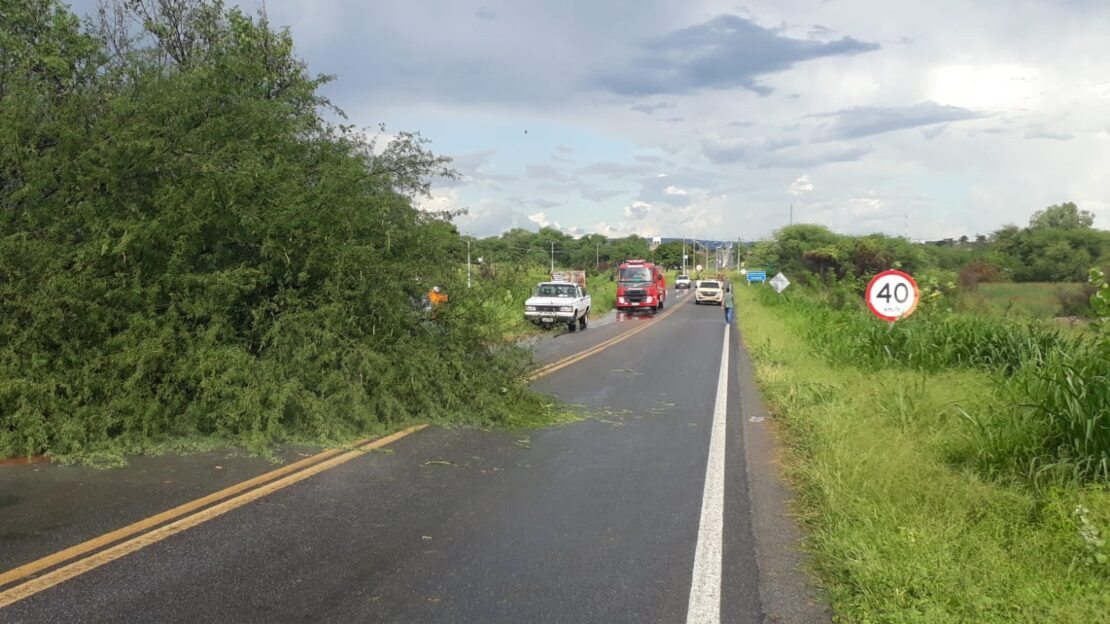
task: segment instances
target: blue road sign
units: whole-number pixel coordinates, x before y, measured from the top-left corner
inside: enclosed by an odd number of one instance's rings
[[[767,280],[767,275],[765,270],[749,270],[747,274],[747,280],[749,284],[754,282],[765,283]]]

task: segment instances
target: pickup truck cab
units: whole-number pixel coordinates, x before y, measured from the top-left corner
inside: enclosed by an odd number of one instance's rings
[[[577,328],[586,329],[592,301],[584,287],[571,282],[559,282],[553,281],[538,283],[533,296],[526,300],[524,315],[526,320],[548,329],[557,324],[566,324],[570,332]]]

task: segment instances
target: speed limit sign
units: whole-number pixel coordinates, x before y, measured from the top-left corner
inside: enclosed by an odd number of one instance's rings
[[[916,308],[920,297],[918,286],[911,276],[901,271],[895,270],[889,270],[878,274],[872,279],[867,288],[865,296],[870,310],[874,315],[883,320],[893,322],[908,317]]]

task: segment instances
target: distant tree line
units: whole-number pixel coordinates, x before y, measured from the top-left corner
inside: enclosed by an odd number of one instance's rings
[[[801,224],[782,228],[769,240],[757,243],[746,251],[745,257],[748,264],[766,266],[792,274],[828,281],[867,276],[888,268],[899,267],[911,272],[933,269],[956,272],[969,271],[980,281],[1059,282],[1085,282],[1091,267],[1110,265],[1110,232],[1093,228],[1093,214],[1079,209],[1074,203],[1063,203],[1038,211],[1032,217],[1027,227],[1008,225],[990,235],[924,244],[917,244],[903,238],[882,235],[850,236],[838,234],[821,225]]]
[[[991,234],[921,243],[882,234],[855,236],[839,234],[817,224],[797,224],[779,229],[770,239],[742,246],[742,260],[752,266],[761,266],[827,281],[869,275],[894,266],[913,272],[932,269],[957,272],[967,270],[978,281],[1026,281],[1049,282],[1085,281],[1090,267],[1110,265],[1110,232],[1093,228],[1094,216],[1088,211],[1081,210],[1073,203],[1062,203],[1035,212],[1026,228],[1010,224]],[[607,271],[613,264],[632,258],[646,258],[668,268],[682,265],[683,242],[672,241],[653,247],[647,239],[636,235],[614,239],[597,233],[576,237],[546,226],[538,231],[516,228],[488,238],[470,238],[474,262],[480,257],[485,264],[518,268],[549,266],[553,258],[557,268]],[[692,244],[685,249],[691,266],[698,261]]]
[[[474,262],[481,258],[483,264],[519,269],[526,267],[549,267],[553,259],[556,268],[585,270],[590,272],[607,271],[617,263],[636,258],[653,259],[653,252],[649,241],[637,235],[618,238],[612,238],[599,234],[575,237],[554,228],[546,227],[537,231],[515,228],[496,236],[471,240],[471,255]]]

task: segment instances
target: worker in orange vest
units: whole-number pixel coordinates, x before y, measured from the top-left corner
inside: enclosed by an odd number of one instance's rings
[[[439,286],[435,286],[428,295],[429,301],[434,308],[448,301],[448,296]]]

